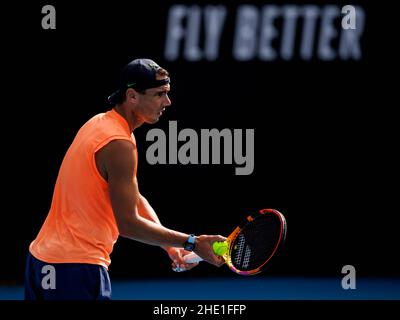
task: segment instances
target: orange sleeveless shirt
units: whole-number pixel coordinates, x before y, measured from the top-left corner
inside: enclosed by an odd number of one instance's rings
[[[119,235],[118,229],[113,212],[109,195],[108,185],[98,171],[95,160],[95,153],[111,141],[118,139],[128,140],[134,144],[136,153],[136,144],[134,136],[130,130],[127,121],[113,109],[108,112],[96,115],[81,127],[66,154],[60,168],[53,195],[50,211],[37,237],[30,245],[30,253],[40,260],[50,263],[84,263],[101,265],[107,268],[111,264],[110,255]]]

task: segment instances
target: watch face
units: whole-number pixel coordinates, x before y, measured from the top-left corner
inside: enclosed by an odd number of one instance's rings
[[[190,235],[188,239],[184,244],[184,249],[188,251],[193,251],[195,247],[195,237],[194,235]]]

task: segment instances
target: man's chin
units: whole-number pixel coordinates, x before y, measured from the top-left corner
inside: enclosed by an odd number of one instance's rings
[[[153,119],[149,119],[148,121],[145,121],[149,124],[154,124],[158,122],[159,121],[159,117]]]

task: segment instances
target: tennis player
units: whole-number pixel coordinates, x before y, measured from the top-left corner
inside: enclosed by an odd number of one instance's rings
[[[110,255],[117,238],[121,236],[163,248],[167,251],[172,261],[172,267],[178,270],[187,270],[193,268],[198,263],[190,264],[184,262],[183,256],[192,251],[214,266],[221,266],[224,262],[222,258],[215,255],[212,249],[212,243],[216,241],[224,241],[226,237],[211,235],[195,236],[169,229],[161,225],[159,218],[149,203],[139,191],[136,174],[138,159],[135,137],[132,132],[144,123],[152,124],[157,122],[165,109],[171,104],[168,94],[170,90],[170,80],[168,72],[150,59],[135,59],[122,70],[120,88],[109,97],[111,110],[94,116],[81,127],[66,154],[60,168],[49,213],[35,240],[30,244],[25,273],[25,299],[64,300],[78,300],[111,299],[111,282],[107,271],[111,262]]]

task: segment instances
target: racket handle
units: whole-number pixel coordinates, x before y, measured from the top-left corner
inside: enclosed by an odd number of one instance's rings
[[[202,261],[203,261],[203,259],[193,252],[190,253],[183,258],[186,264],[187,263],[196,263]]]

